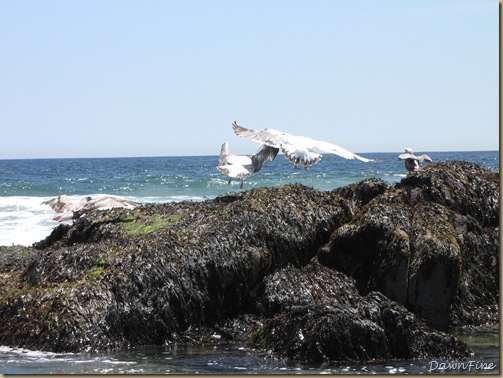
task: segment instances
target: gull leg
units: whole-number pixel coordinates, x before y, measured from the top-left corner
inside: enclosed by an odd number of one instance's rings
[[[241,189],[243,189],[243,182],[244,184],[243,179],[241,179],[240,188]]]

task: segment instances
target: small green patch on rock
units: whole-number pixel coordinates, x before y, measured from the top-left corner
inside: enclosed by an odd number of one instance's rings
[[[124,223],[124,229],[127,235],[132,236],[137,236],[152,233],[164,227],[173,225],[179,222],[182,217],[182,214],[172,214],[171,216],[165,217],[154,215],[144,219],[140,219],[132,220]]]
[[[97,268],[89,272],[90,275],[97,276],[101,274],[104,271],[104,267],[102,266],[98,266]]]

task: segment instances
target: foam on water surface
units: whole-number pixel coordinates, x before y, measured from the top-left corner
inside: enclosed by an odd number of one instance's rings
[[[0,245],[18,245],[29,246],[46,238],[59,223],[52,219],[57,215],[49,205],[41,203],[54,197],[39,197],[11,196],[9,197],[0,197]],[[138,202],[146,202],[144,198],[140,198],[124,196],[116,196]],[[68,197],[73,201],[79,201],[83,196],[72,195]],[[161,197],[157,197],[158,202],[163,202]],[[72,220],[63,223],[71,224]],[[92,195],[92,197],[98,197],[98,195]],[[170,199],[164,199],[166,202]]]

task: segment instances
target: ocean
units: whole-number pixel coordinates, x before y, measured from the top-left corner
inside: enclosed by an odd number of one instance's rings
[[[241,190],[239,180],[234,178],[229,186],[228,177],[216,170],[218,155],[181,157],[93,158],[0,160],[0,245],[30,245],[45,238],[59,224],[51,219],[56,215],[48,205],[41,205],[43,201],[65,194],[74,200],[87,196],[111,195],[143,203],[161,203],[175,201],[201,201]],[[247,350],[240,345],[229,345],[222,347],[183,347],[179,350],[157,347],[95,355],[46,353],[0,346],[0,373],[8,374],[85,373],[224,373],[376,373],[411,373],[428,372],[426,361],[324,366],[313,367],[285,362],[259,352]],[[325,191],[373,177],[390,182],[398,182],[407,175],[403,162],[397,159],[401,152],[391,153],[361,153],[377,160],[369,163],[344,159],[328,153],[315,165],[307,169],[296,168],[280,155],[272,162],[266,162],[260,172],[244,180],[243,190],[296,182]],[[499,151],[439,152],[426,152],[435,162],[462,160],[479,164],[499,172]],[[472,335],[468,337],[478,349],[477,360],[497,359],[499,372],[499,334],[497,330],[489,335]],[[495,373],[494,369],[480,372]],[[455,372],[444,369],[444,373]]]

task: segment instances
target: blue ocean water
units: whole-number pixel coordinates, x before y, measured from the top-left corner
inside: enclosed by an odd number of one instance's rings
[[[112,195],[140,202],[163,202],[187,200],[202,200],[241,190],[239,180],[234,180],[228,186],[228,178],[216,169],[218,156],[193,156],[189,157],[149,157],[125,158],[0,160],[0,245],[22,244],[29,245],[45,238],[58,223],[52,220],[55,214],[50,207],[40,202],[65,193],[75,200],[87,195]],[[216,373],[223,374],[256,373],[264,374],[277,373],[298,374],[340,373],[344,374],[359,373],[367,374],[400,373],[418,374],[423,373],[461,373],[455,370],[429,370],[431,361],[398,361],[363,364],[342,364],[311,366],[275,359],[266,353],[248,350],[241,345],[228,345],[220,347],[187,346],[179,349],[164,347],[147,347],[136,350],[91,355],[87,354],[58,354],[0,346],[0,374],[36,374],[158,373]],[[267,162],[259,173],[245,179],[243,190],[258,187],[280,185],[286,183],[299,182],[318,189],[329,190],[375,176],[389,182],[397,182],[408,175],[402,162],[396,158],[401,152],[360,154],[377,160],[366,164],[357,160],[348,160],[332,155],[324,155],[322,160],[307,170],[296,168],[280,155],[272,162]],[[495,331],[489,334],[466,336],[466,340],[474,349],[473,361],[497,362],[497,369],[471,371],[479,373],[499,373],[499,331]],[[426,152],[435,162],[461,160],[476,163],[499,172],[499,151],[481,151],[477,152]]]
[[[0,245],[22,244],[29,245],[46,237],[58,223],[52,220],[55,215],[49,206],[40,203],[64,193],[76,201],[83,196],[112,195],[140,202],[164,202],[186,200],[201,200],[240,190],[240,180],[233,180],[228,186],[228,177],[216,170],[218,156],[191,156],[185,157],[92,158],[65,159],[0,160]],[[306,170],[295,167],[280,154],[273,162],[266,162],[261,171],[245,180],[243,189],[299,182],[311,187],[327,190],[357,182],[366,178],[375,177],[395,183],[407,175],[403,162],[397,159],[398,153],[369,153],[363,155],[377,160],[367,163],[356,160],[347,160],[334,155],[326,154],[321,161]],[[434,161],[463,160],[480,164],[499,172],[499,151],[484,151],[479,152],[427,152]]]

